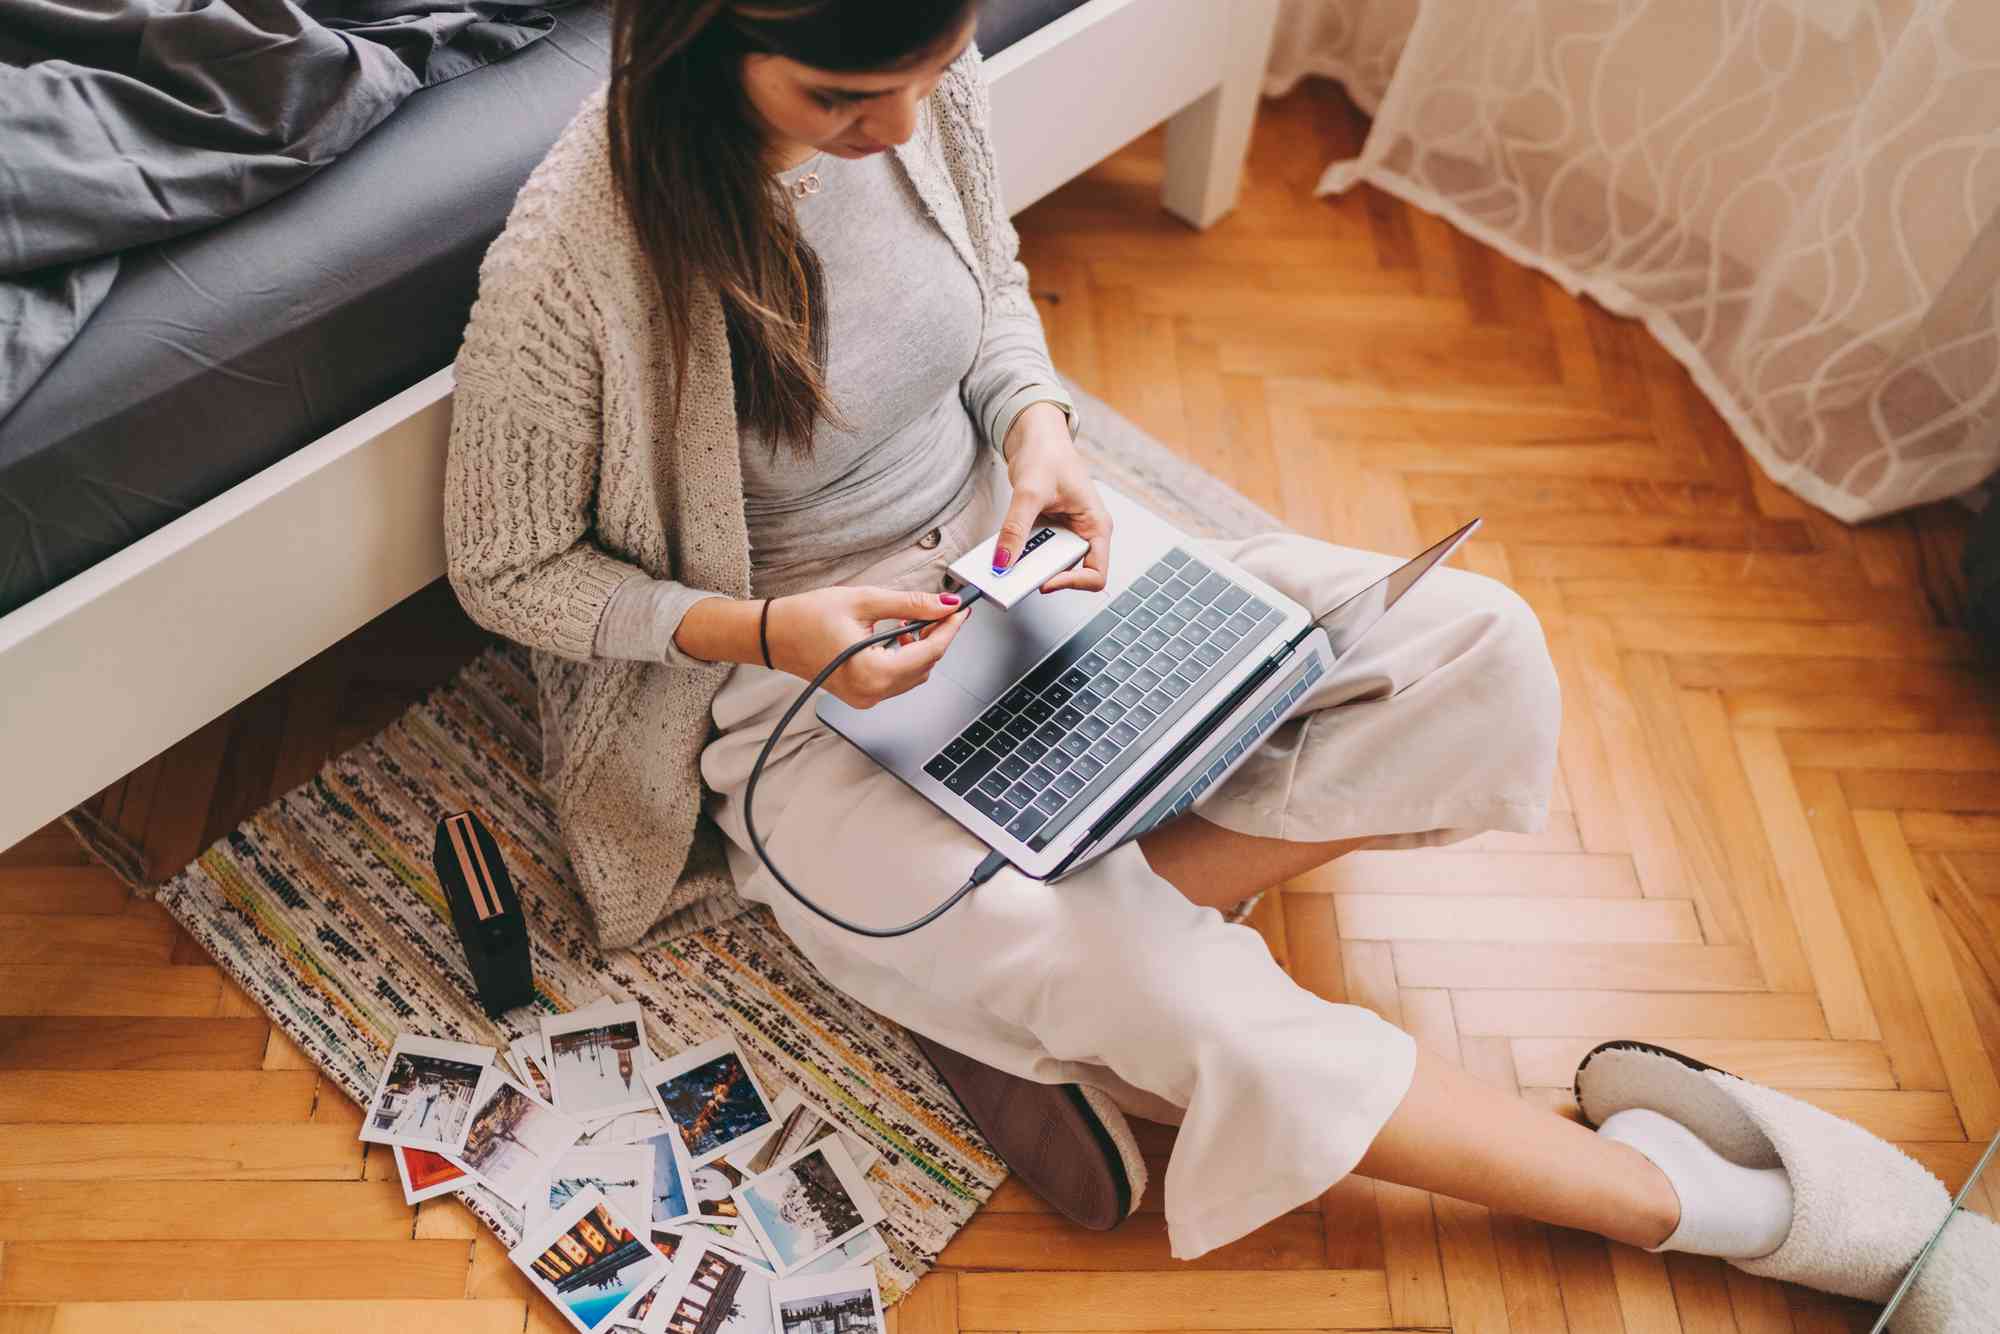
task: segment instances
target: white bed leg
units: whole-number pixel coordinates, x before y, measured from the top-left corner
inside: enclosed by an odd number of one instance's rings
[[[1166,209],[1198,229],[1206,229],[1235,206],[1280,0],[1229,0],[1228,48],[1223,81],[1168,120],[1165,147],[1165,179],[1161,199]]]

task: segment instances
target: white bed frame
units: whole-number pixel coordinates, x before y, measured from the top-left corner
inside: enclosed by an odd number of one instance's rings
[[[440,498],[453,381],[449,366],[0,619],[0,851],[12,845],[445,573]],[[987,60],[995,149],[1009,206],[1022,209],[1162,121],[1167,122],[1164,207],[1197,228],[1211,225],[1234,205],[1279,0],[1092,0]]]

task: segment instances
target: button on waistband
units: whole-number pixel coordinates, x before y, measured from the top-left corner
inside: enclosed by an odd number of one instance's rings
[[[941,543],[941,528],[934,527],[917,540],[916,545],[926,550],[935,548]]]

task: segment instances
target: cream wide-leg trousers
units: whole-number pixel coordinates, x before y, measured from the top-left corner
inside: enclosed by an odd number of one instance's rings
[[[736,665],[713,705],[719,732],[700,757],[712,815],[727,835],[733,876],[744,897],[769,905],[794,942],[837,987],[886,1016],[980,1061],[1040,1082],[1095,1085],[1131,1113],[1181,1126],[1164,1178],[1171,1254],[1191,1259],[1315,1198],[1351,1169],[1407,1092],[1416,1054],[1411,1038],[1364,1008],[1325,1001],[1292,982],[1256,932],[1188,901],[1130,841],[1060,883],[1042,883],[1008,867],[933,924],[897,939],[865,938],[825,923],[791,900],[751,851],[741,818],[741,793],[759,749],[803,681],[758,665]],[[1492,829],[1533,833],[1544,825],[1560,715],[1557,687],[1538,622],[1514,593],[1481,576],[1444,569],[1411,593],[1191,815],[1242,833],[1302,841],[1378,836],[1378,846],[1422,847]],[[977,839],[816,720],[809,705],[794,720],[759,781],[755,812],[765,848],[791,881],[833,912],[881,926],[916,919],[959,886],[988,850]],[[1196,553],[1229,558],[1311,609],[1325,609],[1401,561],[1286,533],[1235,540],[1192,540]],[[943,591],[948,562],[999,529],[1010,490],[996,459],[962,510],[921,540],[833,568],[809,587],[845,583]]]

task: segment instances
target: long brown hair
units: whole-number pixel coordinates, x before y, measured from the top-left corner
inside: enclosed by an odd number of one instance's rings
[[[764,140],[740,81],[744,57],[775,53],[818,69],[845,72],[894,69],[935,49],[962,27],[978,0],[616,0],[607,113],[612,172],[661,292],[675,383],[673,413],[678,421],[692,329],[690,297],[698,284],[708,284],[718,295],[727,326],[739,430],[754,430],[809,454],[815,421],[833,415],[825,384],[825,293],[821,263],[799,234],[789,198],[772,181]]]

